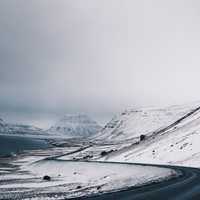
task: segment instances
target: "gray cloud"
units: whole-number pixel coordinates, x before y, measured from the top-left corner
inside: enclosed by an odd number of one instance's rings
[[[0,0],[0,95],[0,109],[4,117],[26,115],[26,119],[29,115],[44,116],[59,115],[68,112],[87,112],[98,119],[109,118],[112,114],[129,107],[181,103],[200,99],[198,92],[199,78],[200,25],[199,0],[171,0],[167,1],[153,0],[132,1],[112,0],[76,0],[44,1],[34,0],[29,1],[23,0]]]

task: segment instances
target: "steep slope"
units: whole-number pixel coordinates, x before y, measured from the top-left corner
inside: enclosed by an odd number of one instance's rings
[[[129,162],[155,163],[158,164],[169,164],[182,165],[187,166],[200,167],[200,148],[199,144],[200,138],[200,107],[197,106],[179,119],[175,121],[171,124],[158,131],[154,131],[152,135],[150,135],[144,140],[136,144],[133,144],[129,146],[111,154],[104,158],[112,161],[119,160]]]
[[[147,108],[143,109],[131,110],[126,111],[115,117],[96,135],[94,139],[96,140],[111,141],[120,141],[138,139],[142,134],[145,135],[149,135],[153,134],[153,132],[161,130],[171,124],[185,115],[191,111],[196,105],[195,103],[194,105],[180,106],[173,106],[165,108]]]
[[[68,137],[87,137],[97,133],[101,128],[94,120],[90,119],[87,115],[83,114],[71,115],[67,114],[69,115],[66,115],[62,118],[53,126],[47,131],[52,134],[64,135]]]

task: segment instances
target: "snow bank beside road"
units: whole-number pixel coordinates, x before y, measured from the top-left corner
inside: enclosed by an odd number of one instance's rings
[[[128,187],[145,185],[154,182],[158,182],[178,175],[175,171],[170,169],[154,167],[142,166],[131,164],[95,162],[72,161],[62,160],[67,158],[66,157],[60,156],[59,159],[51,159],[50,156],[64,155],[68,152],[72,152],[77,148],[68,148],[44,150],[40,152],[36,151],[25,156],[20,156],[13,161],[15,169],[10,168],[8,172],[0,174],[1,183],[0,184],[0,199],[9,199],[34,200],[38,199],[49,200],[49,199],[54,200],[84,196],[105,192],[111,192],[119,190],[127,189]],[[51,180],[42,180],[45,175],[49,176]]]
[[[130,164],[122,164],[94,162],[78,162],[68,161],[46,160],[35,163],[28,167],[28,170],[32,173],[38,178],[47,175],[51,177],[51,181],[44,181],[38,185],[39,187],[54,186],[58,187],[62,185],[68,185],[64,190],[69,192],[66,197],[77,196],[81,196],[101,192],[105,192],[114,191],[133,186],[138,186],[167,179],[172,176],[176,176],[176,172],[174,170],[162,168],[136,165]],[[33,186],[37,188],[37,184]]]

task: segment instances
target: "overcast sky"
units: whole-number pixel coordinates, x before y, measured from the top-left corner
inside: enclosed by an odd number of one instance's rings
[[[200,100],[200,1],[194,0],[93,0],[0,0],[0,116],[7,120],[35,124],[42,127],[48,127],[57,117],[67,113],[85,112],[102,123],[109,119],[116,113],[131,107],[174,104]]]

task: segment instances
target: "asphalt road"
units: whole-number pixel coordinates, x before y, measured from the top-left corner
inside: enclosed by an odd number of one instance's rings
[[[85,198],[78,198],[76,199],[87,200],[200,200],[200,169],[194,168],[185,167],[169,166],[162,166],[160,167],[165,167],[174,169],[179,170],[183,173],[180,177],[165,181],[158,183],[156,183],[141,187],[137,188],[130,188],[126,190],[111,193],[103,194],[98,195]],[[160,165],[149,165],[152,166],[158,166]]]

